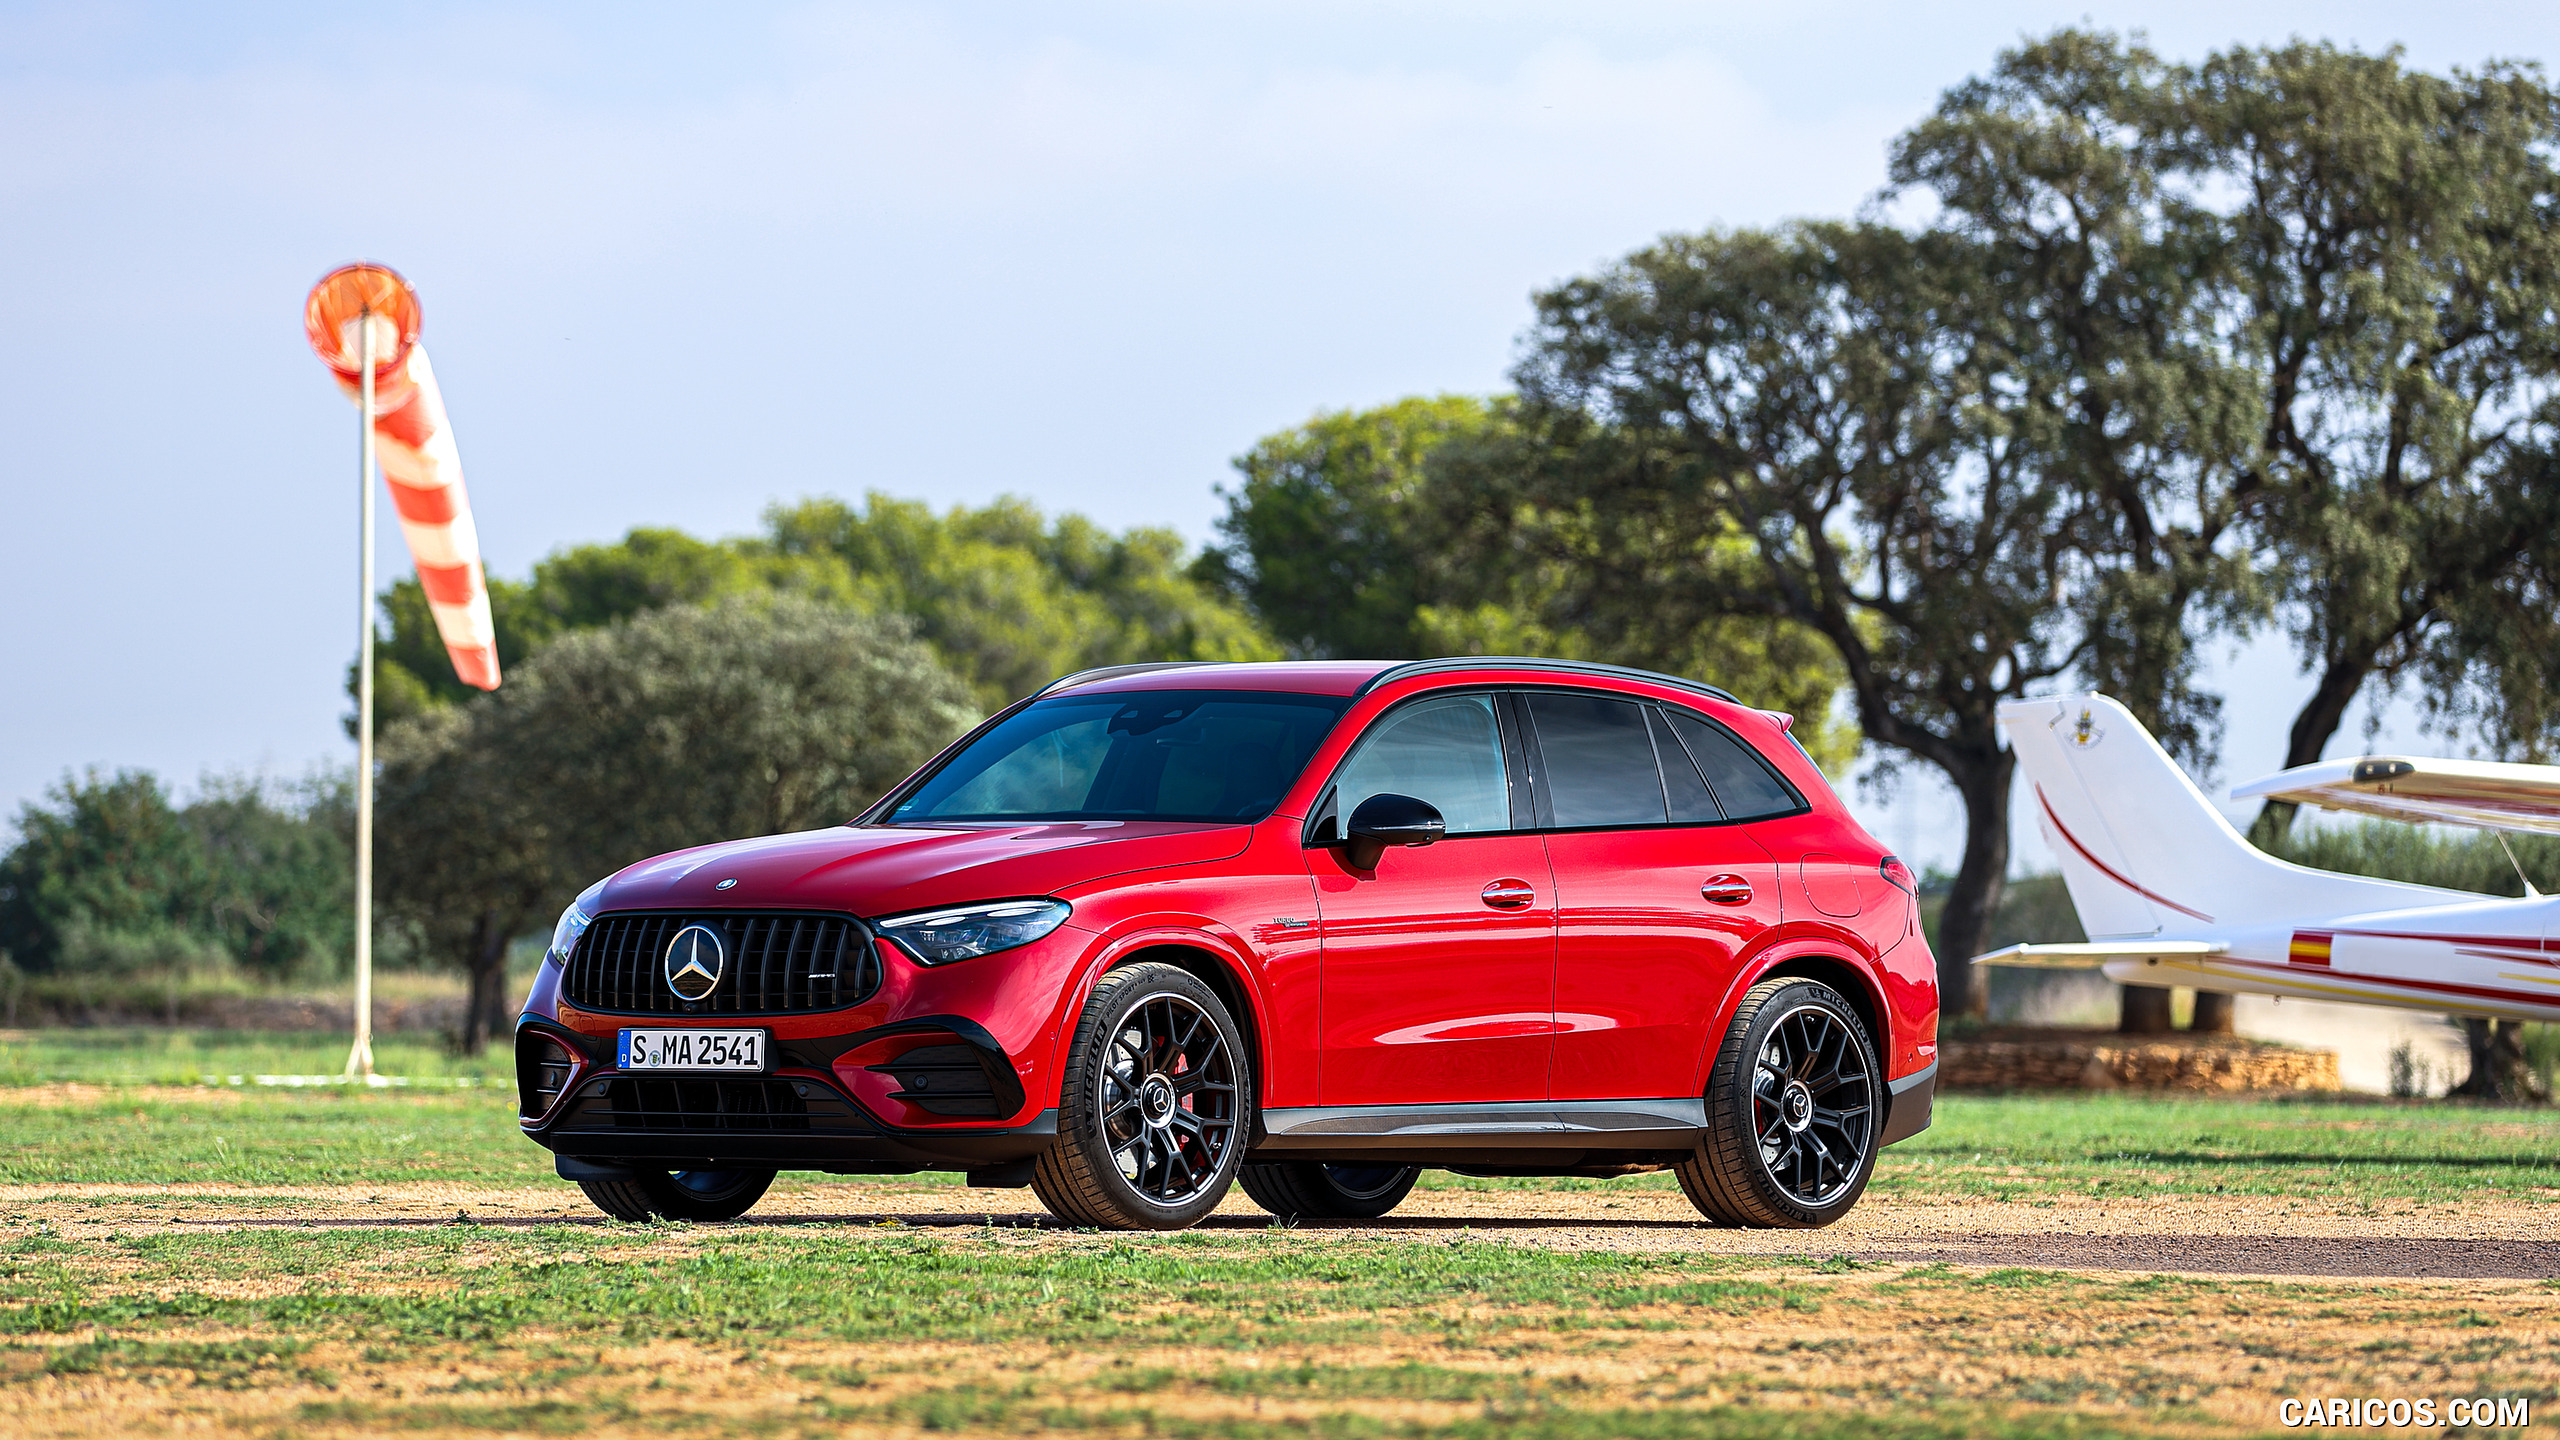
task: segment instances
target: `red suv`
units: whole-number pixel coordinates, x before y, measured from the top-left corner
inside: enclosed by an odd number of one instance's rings
[[[587,891],[563,914],[517,1030],[523,1128],[609,1215],[730,1219],[756,1203],[779,1168],[871,1175],[961,1169],[973,1186],[1030,1186],[1063,1221],[1124,1229],[1189,1226],[1235,1182],[1280,1216],[1378,1217],[1395,1207],[1425,1165],[1489,1176],[1611,1175],[1670,1168],[1707,1218],[1732,1225],[1822,1226],[1856,1203],[1881,1147],[1928,1125],[1936,1070],[1937,983],[1905,868],[1856,823],[1777,716],[1698,683],[1612,666],[1483,657],[1440,661],[1126,666],[1074,675],[987,720],[846,826],[693,848],[635,864]]]

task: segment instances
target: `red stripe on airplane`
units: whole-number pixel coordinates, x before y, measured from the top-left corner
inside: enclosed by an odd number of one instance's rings
[[[2054,827],[2080,856],[2110,879],[2146,898],[2201,921],[2211,922],[2214,917],[2176,902],[2143,887],[2104,863],[2076,838],[2061,821],[2039,784],[2036,788],[2037,799]]]

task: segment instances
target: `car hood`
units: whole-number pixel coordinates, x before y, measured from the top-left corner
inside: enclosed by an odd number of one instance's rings
[[[662,855],[626,868],[606,881],[587,907],[590,912],[682,906],[828,908],[870,917],[972,901],[1052,894],[1118,874],[1160,867],[1214,862],[1240,853],[1251,837],[1250,825],[1083,821],[940,828],[843,826],[703,846]]]

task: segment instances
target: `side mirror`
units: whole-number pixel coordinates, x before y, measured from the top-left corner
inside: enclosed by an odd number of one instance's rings
[[[1387,847],[1427,846],[1444,837],[1445,823],[1442,814],[1426,801],[1400,794],[1380,793],[1363,800],[1353,811],[1346,827],[1345,861],[1354,869],[1374,870]]]

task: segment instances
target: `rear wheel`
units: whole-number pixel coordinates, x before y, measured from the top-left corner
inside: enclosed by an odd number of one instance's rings
[[[1418,1179],[1421,1167],[1397,1165],[1351,1165],[1314,1162],[1289,1162],[1243,1165],[1239,1181],[1250,1197],[1265,1210],[1282,1219],[1309,1218],[1371,1219],[1384,1216],[1401,1203]]]
[[[1215,1208],[1233,1181],[1244,1148],[1243,1117],[1252,1113],[1251,1075],[1234,1022],[1216,995],[1197,978],[1172,965],[1142,962],[1109,972],[1097,984],[1078,1021],[1062,1078],[1057,1141],[1035,1166],[1032,1185],[1048,1209],[1070,1223],[1117,1229],[1177,1229],[1191,1226]]]
[[[1722,1225],[1813,1229],[1831,1223],[1852,1209],[1872,1174],[1883,1115],[1883,1085],[1874,1047],[1857,1012],[1831,987],[1802,978],[1780,978],[1754,986],[1738,1009],[1716,1062],[1707,1096],[1709,1131],[1694,1153],[1675,1168],[1683,1190],[1703,1214]]]
[[[732,1220],[746,1213],[760,1200],[776,1176],[773,1170],[648,1171],[628,1181],[579,1181],[580,1188],[601,1211],[616,1219],[638,1222],[658,1219],[704,1222]]]

